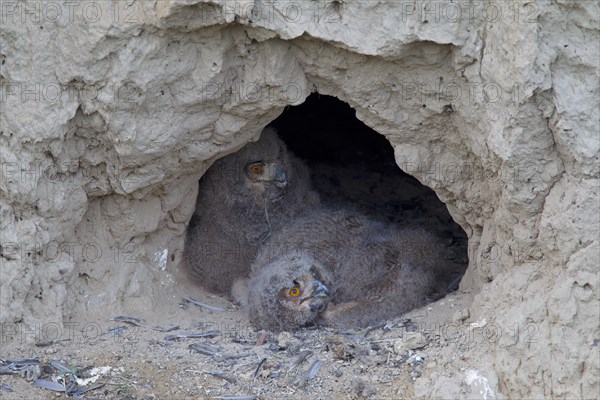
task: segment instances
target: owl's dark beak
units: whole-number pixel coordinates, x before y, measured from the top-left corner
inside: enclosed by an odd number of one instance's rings
[[[315,279],[311,281],[310,286],[311,290],[307,297],[302,300],[301,302],[308,301],[308,305],[311,312],[315,313],[319,313],[325,310],[329,301],[328,299],[329,295],[329,289],[320,281]]]
[[[271,181],[276,187],[281,188],[285,188],[287,185],[287,177],[284,168],[277,162],[272,165],[271,174]]]
[[[321,282],[315,279],[312,283],[313,288],[313,292],[311,297],[316,298],[325,297],[329,296],[329,289]]]
[[[327,298],[329,295],[329,289],[323,283],[318,280],[314,279],[306,286],[311,289],[306,292],[306,296],[301,299],[301,303],[307,301],[311,301],[311,308],[314,300],[321,300]]]

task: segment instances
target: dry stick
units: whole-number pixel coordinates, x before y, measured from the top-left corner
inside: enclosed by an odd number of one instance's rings
[[[221,312],[226,311],[226,310],[222,308],[209,305],[188,297],[184,297],[184,301],[185,300],[191,303],[200,307],[205,308],[212,311],[217,311]]]
[[[270,223],[266,199],[264,203],[265,220],[267,224],[268,228],[267,232],[265,232],[259,240],[260,244],[267,240],[270,236],[272,232],[272,228]]]

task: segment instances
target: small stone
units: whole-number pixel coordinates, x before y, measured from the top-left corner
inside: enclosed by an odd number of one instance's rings
[[[262,329],[259,333],[256,343],[256,346],[262,346],[266,341],[268,337],[268,332],[263,330]]]
[[[417,366],[421,365],[423,362],[423,357],[422,357],[419,355],[415,354],[408,358],[408,359],[405,364],[409,364],[416,367]]]
[[[349,339],[342,335],[337,334],[331,337],[329,344],[332,352],[336,358],[342,360],[346,361],[350,360],[354,358],[356,354],[356,346]]]
[[[468,308],[465,308],[454,313],[453,318],[453,322],[461,322],[469,318],[470,314],[470,312]]]
[[[424,348],[428,343],[425,337],[419,332],[408,332],[403,335],[403,337],[395,342],[393,347],[394,353],[400,355],[410,350],[414,350]]]
[[[355,378],[352,382],[353,387],[356,394],[357,395],[362,398],[368,398],[374,396],[377,392],[376,388],[368,384],[363,380],[359,378]]]
[[[283,350],[293,346],[293,344],[298,342],[299,341],[288,332],[281,332],[277,337],[277,344],[279,348],[279,349]]]

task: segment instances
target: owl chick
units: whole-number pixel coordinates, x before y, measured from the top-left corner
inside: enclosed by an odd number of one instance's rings
[[[303,217],[273,235],[260,250],[252,266],[252,274],[247,286],[247,304],[250,320],[256,327],[273,331],[292,330],[309,325],[317,324],[341,328],[362,327],[396,316],[422,305],[442,291],[443,285],[439,280],[445,264],[443,243],[427,231],[417,228],[402,228],[370,219],[362,215],[343,211],[333,212],[319,211],[313,214]]]
[[[260,245],[305,208],[318,205],[318,196],[310,188],[310,179],[307,167],[289,151],[273,129],[267,128],[262,132],[259,140],[248,144],[236,153],[217,160],[200,179],[196,210],[188,229],[184,254],[192,278],[209,290],[220,293],[229,293],[232,283],[236,278],[248,275],[251,263]]]

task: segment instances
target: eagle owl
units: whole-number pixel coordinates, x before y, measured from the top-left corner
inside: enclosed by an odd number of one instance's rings
[[[307,325],[318,324],[342,328],[366,326],[398,315],[422,305],[444,290],[439,278],[445,263],[445,247],[441,240],[421,228],[403,228],[373,220],[360,214],[344,211],[332,212],[321,210],[301,218],[277,232],[261,248],[253,264],[251,277],[247,283],[245,302],[248,308],[250,321],[257,327],[274,331],[293,330]]]
[[[310,188],[310,179],[307,167],[289,151],[273,129],[265,128],[258,141],[249,143],[236,153],[217,160],[201,178],[195,213],[189,225],[184,254],[192,278],[209,290],[220,293],[229,293],[234,279],[248,275],[251,263],[259,247],[274,233],[304,209],[318,204],[318,196]]]

